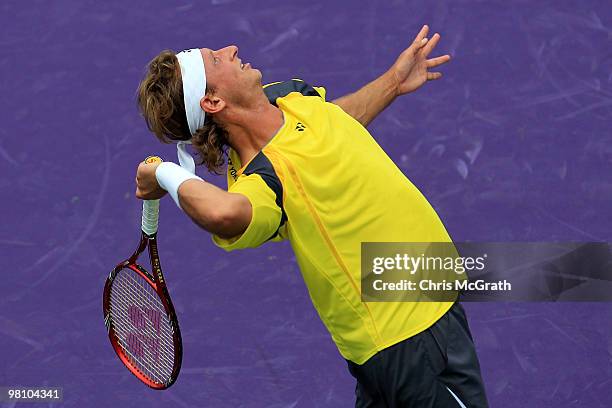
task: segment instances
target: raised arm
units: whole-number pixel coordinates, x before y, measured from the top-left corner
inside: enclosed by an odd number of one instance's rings
[[[417,35],[411,45],[403,51],[390,69],[379,77],[355,92],[344,96],[332,101],[357,120],[365,127],[398,96],[415,91],[428,81],[438,79],[443,75],[439,72],[429,72],[428,69],[436,67],[450,60],[450,55],[445,55],[431,59],[427,58],[440,39],[438,32],[429,40],[427,36],[429,28],[426,24]]]
[[[339,106],[348,114],[358,121],[365,127],[398,96],[397,79],[388,71],[356,92],[345,95],[331,102]]]

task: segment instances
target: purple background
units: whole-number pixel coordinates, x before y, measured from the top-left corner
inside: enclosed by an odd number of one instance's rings
[[[454,239],[498,241],[612,240],[612,6],[606,1],[483,1],[298,1],[294,2],[213,0],[206,2],[3,1],[1,5],[1,67],[0,186],[2,201],[0,240],[0,385],[58,385],[64,387],[64,407],[347,407],[353,404],[354,381],[314,310],[287,243],[227,255],[213,246],[208,235],[194,226],[168,199],[162,202],[160,248],[162,261],[181,323],[185,347],[183,371],[172,389],[160,393],[144,387],[119,363],[107,340],[101,312],[101,291],[108,271],[136,246],[141,204],[133,197],[136,164],[152,152],[174,160],[173,146],[162,146],[149,134],[135,107],[135,91],[147,62],[161,50],[238,44],[241,57],[262,70],[266,83],[296,77],[328,88],[329,100],[355,90],[387,69],[425,22],[443,35],[435,55],[450,53],[455,59],[442,69],[444,78],[398,100],[372,124],[370,131],[412,181],[419,186],[442,217]],[[612,304],[496,304],[466,304],[492,407],[612,407]],[[221,184],[223,179],[200,174]]]

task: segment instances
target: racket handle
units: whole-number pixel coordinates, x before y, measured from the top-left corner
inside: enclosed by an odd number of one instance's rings
[[[156,233],[158,229],[159,209],[159,199],[154,200],[143,200],[142,221],[142,231],[146,234],[150,236]],[[157,156],[148,156],[144,161],[144,163],[149,163],[162,162],[161,158]]]
[[[142,221],[142,231],[146,234],[150,236],[156,233],[158,229],[159,209],[159,200],[143,200]]]

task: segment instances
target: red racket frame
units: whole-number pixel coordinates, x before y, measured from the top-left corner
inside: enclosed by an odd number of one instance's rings
[[[156,234],[148,235],[144,231],[137,249],[131,257],[117,265],[110,274],[106,281],[104,289],[103,302],[104,319],[110,341],[117,355],[127,368],[139,379],[148,386],[154,389],[161,390],[168,388],[175,382],[178,377],[182,361],[182,341],[177,317],[164,280],[158,255]],[[160,383],[152,380],[138,369],[131,361],[122,346],[118,343],[110,313],[110,292],[113,281],[119,271],[127,267],[142,277],[154,290],[161,300],[167,312],[167,316],[173,327],[174,360],[174,364],[170,379],[165,383]],[[150,261],[154,274],[150,274],[140,265],[135,262],[145,249],[148,248]]]

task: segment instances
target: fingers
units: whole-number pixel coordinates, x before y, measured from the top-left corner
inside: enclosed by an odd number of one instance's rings
[[[426,25],[424,25],[415,38],[413,42],[408,49],[410,49],[411,50],[413,54],[415,54],[426,44],[428,40],[426,37],[430,28]]]
[[[426,61],[426,65],[427,69],[433,68],[441,65],[451,60],[451,56],[447,54],[442,56],[441,56],[430,59]],[[436,80],[442,77],[442,73],[438,72],[427,72],[427,80]],[[439,34],[435,34],[430,44],[435,41],[436,43],[439,39]],[[438,37],[437,39],[434,37]],[[426,52],[426,50],[423,51]]]
[[[420,44],[423,39],[425,39],[428,33],[429,29],[428,25],[424,25],[415,38],[413,42],[414,43]]]
[[[448,55],[445,55],[427,60],[426,63],[427,68],[431,68],[436,67],[443,64],[447,62],[451,59],[450,55],[446,54]]]
[[[437,44],[440,39],[440,35],[437,33],[435,33],[428,42],[423,48],[423,52],[422,50],[424,56],[427,57],[429,54]]]
[[[135,186],[136,184],[135,190],[135,194],[136,198],[141,199],[142,199],[142,193],[139,184],[139,180],[137,176],[134,181],[135,181]]]

